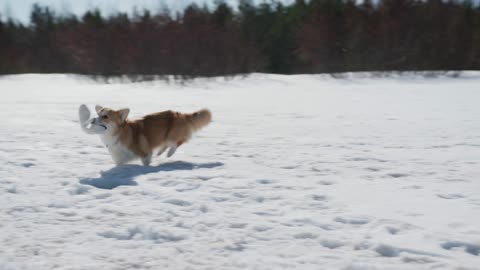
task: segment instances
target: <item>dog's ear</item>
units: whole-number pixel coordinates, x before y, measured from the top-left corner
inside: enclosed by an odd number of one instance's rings
[[[126,108],[118,110],[119,116],[120,114],[121,121],[125,121],[127,118],[130,110],[129,108]]]
[[[98,105],[97,106],[96,104],[95,109],[98,115],[98,113],[104,108],[102,106]]]

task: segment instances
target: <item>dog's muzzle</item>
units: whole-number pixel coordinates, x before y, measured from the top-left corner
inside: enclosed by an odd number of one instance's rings
[[[102,123],[99,123],[101,122],[97,119],[99,118],[93,118],[91,122],[92,125],[95,125],[103,127],[106,131],[107,127],[107,126]]]

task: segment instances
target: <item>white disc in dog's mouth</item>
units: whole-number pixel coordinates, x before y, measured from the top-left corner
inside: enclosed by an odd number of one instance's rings
[[[102,133],[106,131],[107,129],[107,127],[106,126],[101,124],[97,124],[91,123],[91,124],[90,128],[94,129],[96,133]]]

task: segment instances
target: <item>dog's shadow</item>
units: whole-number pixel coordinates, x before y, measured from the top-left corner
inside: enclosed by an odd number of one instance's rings
[[[175,161],[173,162],[164,163],[157,166],[148,166],[132,165],[132,164],[117,166],[105,171],[100,172],[100,177],[96,178],[84,178],[79,180],[80,184],[89,185],[102,189],[112,189],[124,185],[135,186],[139,184],[133,179],[137,176],[166,171],[188,170],[192,170],[204,168],[213,168],[225,165],[221,162],[201,163],[193,163],[181,161]]]

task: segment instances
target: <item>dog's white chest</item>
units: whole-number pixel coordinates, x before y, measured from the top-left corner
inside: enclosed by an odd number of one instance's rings
[[[118,142],[117,138],[108,134],[106,134],[101,136],[101,139],[107,148],[113,160],[116,164],[123,164],[135,159],[136,155],[125,146],[122,143]]]

